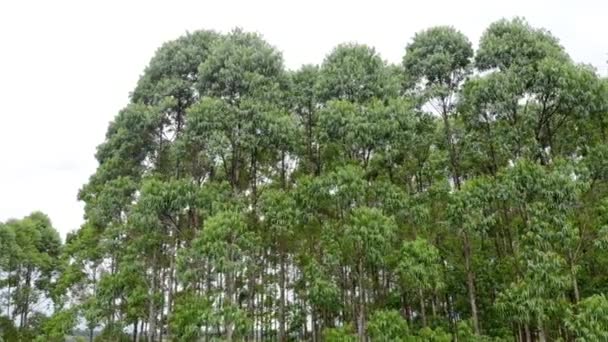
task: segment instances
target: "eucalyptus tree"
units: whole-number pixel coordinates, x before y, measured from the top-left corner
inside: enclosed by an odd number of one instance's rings
[[[326,57],[320,69],[316,84],[318,97],[321,102],[318,114],[318,154],[327,168],[331,169],[354,161],[367,168],[374,158],[378,158],[395,143],[393,138],[396,133],[397,119],[392,111],[386,108],[389,101],[397,97],[399,90],[399,84],[396,78],[397,73],[384,62],[381,57],[374,49],[364,45],[350,43],[337,46]]]
[[[286,96],[284,91],[288,83],[281,54],[258,35],[235,30],[216,44],[210,57],[199,66],[199,75],[198,88],[201,95],[215,99],[218,106],[224,106],[223,115],[215,116],[217,121],[210,123],[217,130],[212,130],[213,137],[220,140],[212,144],[217,154],[212,157],[221,159],[227,179],[236,191],[241,191],[247,188],[251,189],[254,208],[257,198],[257,187],[261,176],[259,168],[269,148],[268,139],[265,135],[280,115],[285,115],[281,105]]]
[[[354,210],[351,218],[344,228],[343,246],[348,254],[345,256],[355,271],[356,276],[355,280],[358,295],[357,322],[357,329],[359,341],[366,341],[366,300],[368,285],[368,270],[377,267],[381,268],[386,266],[385,256],[390,252],[394,236],[397,229],[393,219],[385,216],[378,209],[362,207]]]
[[[521,162],[511,169],[505,171],[502,183],[505,188],[501,191],[505,196],[505,205],[516,208],[518,218],[512,221],[518,231],[513,247],[517,273],[515,282],[504,290],[498,302],[500,308],[511,313],[513,318],[524,324],[526,339],[530,339],[527,325],[534,326],[539,339],[550,339],[555,338],[553,327],[562,325],[565,318],[562,314],[572,305],[576,305],[580,300],[579,281],[583,249],[593,249],[599,252],[598,247],[585,241],[596,234],[597,229],[584,223],[584,211],[580,211],[583,197],[587,190],[587,185],[583,179],[572,177],[572,169],[566,165],[556,165],[552,170],[546,170],[536,164]]]
[[[427,326],[426,303],[428,296],[432,296],[431,300],[433,315],[433,319],[436,319],[437,311],[435,297],[438,291],[444,287],[443,271],[444,270],[438,249],[425,240],[419,238],[413,241],[406,241],[401,249],[397,269],[404,289],[411,289],[418,296],[420,305],[420,313],[423,326]]]
[[[0,224],[0,269],[3,273],[3,277],[0,280],[0,287],[6,292],[4,295],[5,304],[2,311],[7,317],[12,317],[12,296],[14,284],[14,275],[17,269],[17,265],[18,261],[17,256],[20,252],[19,246],[17,245],[15,231],[11,226],[1,223]]]
[[[262,194],[261,203],[261,214],[264,228],[271,238],[271,243],[278,256],[278,264],[279,270],[278,283],[279,291],[277,320],[279,325],[277,337],[279,341],[286,341],[286,336],[287,302],[286,293],[288,290],[288,277],[289,254],[294,251],[294,232],[296,221],[297,210],[293,196],[283,190],[268,189]]]
[[[320,69],[319,79],[317,84],[319,97],[322,101],[335,100],[343,100],[359,104],[363,104],[374,99],[387,99],[395,96],[398,91],[398,85],[390,74],[390,70],[375,49],[366,45],[351,43],[345,43],[337,46],[327,55]]]
[[[200,30],[190,33],[177,39],[163,44],[156,52],[144,71],[131,95],[132,103],[139,103],[158,108],[159,114],[155,124],[156,133],[154,139],[156,145],[154,153],[155,166],[159,171],[175,177],[179,177],[187,165],[173,150],[172,143],[180,137],[185,125],[185,118],[187,110],[198,101],[200,94],[198,87],[199,78],[198,69],[200,65],[208,59],[213,47],[221,37],[217,32]]]
[[[460,187],[463,175],[461,168],[459,141],[463,139],[456,135],[455,123],[452,118],[456,116],[456,106],[458,102],[458,93],[463,83],[471,72],[471,60],[473,56],[473,50],[470,42],[464,34],[451,27],[440,26],[431,28],[416,34],[413,40],[406,48],[406,53],[403,59],[403,65],[407,76],[416,82],[416,86],[420,88],[420,95],[443,120],[444,140],[445,147],[448,151],[450,174],[456,188]]]
[[[157,108],[141,104],[130,104],[118,114],[115,120],[109,125],[105,142],[99,145],[96,157],[100,166],[78,193],[78,198],[85,202],[85,215],[86,223],[77,234],[73,236],[70,243],[71,247],[66,250],[73,262],[81,264],[88,277],[81,281],[87,283],[85,292],[92,292],[86,301],[88,310],[91,315],[87,315],[92,336],[93,328],[100,323],[100,312],[104,311],[105,325],[112,325],[118,312],[117,304],[119,293],[112,291],[109,298],[104,298],[103,305],[109,304],[103,311],[100,306],[102,302],[97,299],[98,284],[106,277],[114,277],[118,270],[119,263],[128,241],[125,229],[131,204],[135,199],[138,186],[144,174],[151,169],[155,159],[155,141],[161,113]]]
[[[289,107],[295,114],[297,118],[297,122],[301,132],[300,139],[303,143],[298,154],[302,169],[308,173],[313,173],[320,174],[321,170],[321,162],[318,133],[319,117],[318,111],[322,101],[319,93],[318,84],[320,77],[319,67],[315,65],[305,65],[298,70],[290,74],[290,88]]]
[[[490,25],[481,38],[475,62],[476,67],[482,72],[494,71],[487,76],[481,78],[479,86],[472,87],[469,97],[473,97],[477,105],[473,112],[473,122],[478,122],[489,135],[503,135],[508,139],[505,143],[514,159],[524,156],[538,159],[544,163],[548,163],[552,155],[566,155],[577,152],[577,146],[572,144],[568,131],[578,129],[584,121],[589,120],[595,111],[593,106],[596,101],[599,80],[595,72],[586,66],[574,64],[557,39],[545,30],[532,28],[524,19],[516,18],[512,20],[501,20]],[[492,126],[502,125],[507,129],[505,133],[500,132],[492,133]],[[502,143],[494,144],[487,144],[491,150],[498,148]]]
[[[420,94],[441,118],[443,125],[444,137],[443,142],[448,155],[450,176],[456,189],[460,189],[464,174],[461,158],[464,140],[461,132],[457,133],[457,127],[460,122],[456,120],[457,114],[458,94],[463,83],[471,72],[471,60],[473,56],[473,50],[471,44],[464,34],[450,27],[434,27],[416,34],[413,40],[406,48],[406,53],[403,59],[403,64],[407,75],[421,87]],[[469,233],[465,231],[463,235],[463,249],[466,261],[467,283],[472,316],[474,323],[475,331],[479,334],[479,329],[475,293],[474,272],[471,266],[471,258],[472,242]]]
[[[210,271],[218,275],[218,282],[215,289],[207,290],[214,307],[212,314],[216,315],[216,320],[223,325],[223,335],[229,342],[238,337],[247,334],[248,330],[247,326],[251,323],[247,313],[239,305],[239,293],[241,284],[246,283],[245,271],[253,262],[254,250],[258,244],[256,235],[248,229],[245,216],[235,211],[222,211],[206,220],[204,233],[194,240],[192,249],[201,255],[208,255]]]
[[[117,114],[97,152],[98,168],[77,195],[85,204],[85,223],[59,247],[56,237],[39,216],[0,225],[0,284],[6,299],[2,310],[20,317],[40,339],[61,339],[81,317],[92,335],[101,328],[98,340],[233,340],[390,341],[505,340],[597,340],[603,337],[608,234],[606,122],[608,85],[592,68],[574,63],[550,32],[532,27],[521,18],[492,23],[481,38],[475,59],[470,41],[454,28],[442,26],[420,31],[408,45],[401,64],[391,66],[370,46],[354,43],[338,44],[321,63],[286,72],[281,53],[259,35],[236,29],[225,34],[198,30],[160,46],[131,94],[131,102]],[[47,319],[31,313],[36,297],[52,298],[54,314]],[[37,281],[27,280],[28,266]]]
[[[148,310],[149,338],[154,339],[157,319],[157,298],[160,293],[161,317],[163,317],[165,302],[167,308],[166,319],[170,321],[170,317],[175,285],[175,258],[178,246],[190,235],[188,229],[191,225],[188,208],[194,207],[196,203],[197,191],[192,182],[187,180],[176,180],[164,182],[151,178],[144,181],[141,188],[137,203],[132,210],[128,227],[130,242],[134,248],[129,251],[131,253],[129,263],[142,264],[140,270],[146,273],[142,275],[148,285]],[[160,283],[157,279],[163,279]]]
[[[576,339],[576,341],[589,341],[600,340],[608,338],[608,322],[606,321],[608,304],[605,295],[601,294],[588,297],[577,305],[576,311],[572,310],[568,312],[569,316],[568,320],[566,322],[566,327],[572,332]]]
[[[54,229],[48,216],[40,212],[34,212],[21,219],[11,219],[0,226],[0,232],[2,239],[0,246],[2,252],[0,268],[2,276],[0,283],[3,289],[6,288],[6,307],[3,308],[7,318],[18,324],[18,333],[21,339],[33,338],[40,325],[37,319],[41,314],[39,310],[40,302],[52,297],[59,267],[59,258],[62,246],[58,232]]]
[[[410,334],[410,330],[407,323],[401,314],[395,310],[377,310],[371,316],[368,325],[369,336],[375,341],[387,342],[390,341],[410,341],[414,340]]]

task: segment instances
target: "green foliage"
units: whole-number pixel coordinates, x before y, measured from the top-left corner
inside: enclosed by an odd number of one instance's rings
[[[410,334],[407,322],[405,320],[399,312],[394,310],[384,310],[382,311],[376,311],[371,316],[367,328],[371,339],[375,341],[382,341],[386,342],[391,341],[408,341]]]
[[[438,249],[427,241],[419,238],[413,241],[405,241],[401,251],[398,266],[398,272],[401,278],[405,288],[415,288],[423,291],[440,289],[444,286],[443,275],[443,268]]]
[[[77,195],[84,203],[85,223],[62,242],[47,216],[39,213],[0,224],[0,308],[10,317],[0,321],[4,340],[63,340],[80,321],[98,341],[166,340],[189,341],[205,340],[450,341],[563,340],[597,341],[607,339],[606,306],[608,251],[608,150],[608,82],[587,66],[575,64],[550,32],[530,26],[525,20],[517,18],[493,22],[482,36],[476,53],[467,37],[455,28],[440,26],[421,31],[407,44],[401,65],[390,65],[370,46],[352,43],[339,44],[322,63],[287,72],[280,51],[257,34],[237,29],[225,34],[196,30],[161,46],[145,69],[126,106],[109,125],[104,141],[97,148],[98,168]],[[41,304],[52,301],[50,318],[39,313]]]
[[[491,24],[481,37],[479,47],[476,56],[476,66],[481,70],[485,70],[493,68],[506,69],[513,67],[518,69],[523,68],[534,68],[535,63],[547,57],[560,58],[567,58],[557,39],[544,29],[538,29],[531,27],[523,18],[515,18],[511,20],[503,19]]]
[[[418,338],[421,340],[435,342],[445,342],[452,341],[452,336],[441,328],[432,329],[427,327],[421,329],[418,333]]]
[[[198,296],[192,293],[185,293],[176,299],[174,311],[171,324],[174,330],[176,340],[181,341],[196,341],[201,335],[203,324],[212,324],[211,309],[209,301],[201,296]]]
[[[396,231],[396,225],[392,219],[383,215],[379,209],[362,207],[354,210],[351,217],[350,223],[345,226],[343,234],[345,251],[353,256],[347,255],[347,257],[352,257],[356,261],[361,260],[365,263],[371,266],[382,266],[385,262],[385,257],[389,251],[390,246],[393,241],[394,235]]]
[[[20,335],[36,336],[42,323],[36,319],[39,318],[35,309],[39,302],[45,298],[59,299],[53,296],[56,287],[55,280],[56,273],[60,266],[59,257],[62,251],[61,240],[57,231],[53,228],[49,218],[41,212],[35,212],[20,220],[11,220],[0,226],[0,235],[3,239],[0,243],[0,270],[7,275],[5,279],[0,278],[0,288],[6,291],[6,302],[11,311],[7,313],[13,318],[19,318]]]
[[[210,31],[195,31],[177,39],[166,43],[156,51],[155,55],[147,66],[132,95],[133,101],[149,104],[161,103],[167,98],[172,98],[176,100],[174,111],[179,112],[191,105],[196,98],[194,88],[197,81],[198,68],[200,64],[207,60],[210,51],[216,40],[220,38],[217,33]]]
[[[199,65],[198,82],[199,92],[203,95],[226,99],[229,103],[234,104],[249,96],[257,96],[273,91],[282,84],[278,79],[283,76],[283,61],[280,53],[257,34],[244,32],[237,28],[221,39],[216,40],[210,53],[206,60]],[[269,97],[274,93],[268,93]]]
[[[17,341],[19,338],[19,332],[15,326],[13,321],[5,316],[0,316],[0,341]]]
[[[325,341],[330,342],[352,342],[357,341],[357,339],[352,326],[347,324],[345,326],[337,328],[326,328],[323,333],[323,337]]]
[[[424,79],[427,85],[436,85],[449,86],[452,84],[457,84],[464,79],[468,71],[470,61],[473,56],[473,50],[471,44],[466,37],[460,32],[451,27],[440,26],[425,30],[416,34],[412,42],[407,46],[403,64],[408,74],[415,79]]]
[[[395,96],[397,89],[396,84],[391,82],[385,63],[375,50],[369,46],[351,43],[338,45],[325,59],[321,67],[318,85],[321,100],[337,99],[357,103],[364,103],[371,100]]]
[[[566,325],[570,331],[574,334],[576,341],[598,341],[608,339],[608,301],[603,294],[598,294],[584,299],[574,308],[568,312],[568,317],[566,321]]]
[[[122,330],[122,326],[113,324],[107,326],[102,329],[101,333],[94,338],[94,342],[126,342],[131,341],[131,337],[126,333]]]
[[[54,341],[61,342],[65,340],[66,335],[70,335],[77,322],[77,312],[73,308],[68,310],[63,310],[55,312],[44,323],[42,327],[43,335],[37,337],[37,340],[44,341]]]

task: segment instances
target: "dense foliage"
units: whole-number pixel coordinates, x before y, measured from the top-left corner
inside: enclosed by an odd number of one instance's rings
[[[281,54],[258,35],[237,30],[224,34],[201,30],[164,44],[152,59],[131,96],[131,103],[117,114],[96,154],[100,166],[78,195],[85,205],[85,223],[62,244],[42,214],[0,225],[0,278],[8,320],[0,320],[0,333],[26,336],[33,331],[43,340],[60,340],[76,326],[85,327],[97,341],[197,341],[201,340],[250,341],[607,341],[608,337],[608,83],[590,67],[574,63],[554,36],[519,19],[497,21],[485,30],[476,52],[465,35],[451,27],[435,27],[418,33],[407,45],[401,65],[388,65],[372,47],[350,43],[337,46],[319,66],[307,65],[296,71],[285,70]],[[44,298],[53,300],[53,314],[32,328],[33,303]]]

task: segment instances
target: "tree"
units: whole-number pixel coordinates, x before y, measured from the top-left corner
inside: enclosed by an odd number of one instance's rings
[[[399,89],[389,76],[389,72],[384,61],[377,53],[374,48],[364,45],[350,43],[337,46],[325,59],[321,67],[318,85],[320,98],[325,101],[333,99],[347,101],[362,104],[375,99],[391,98]]]
[[[427,326],[426,305],[425,303],[427,295],[436,296],[438,291],[444,286],[443,281],[443,269],[440,258],[439,251],[425,240],[418,238],[417,240],[404,242],[398,262],[397,271],[401,278],[403,288],[413,290],[419,296],[420,308],[420,312],[423,326]],[[434,319],[436,315],[435,299],[432,299],[433,311]]]
[[[364,341],[366,337],[366,300],[367,282],[368,280],[366,276],[368,268],[380,267],[385,266],[384,256],[390,251],[390,246],[394,235],[397,229],[393,220],[383,215],[381,211],[377,209],[361,207],[354,210],[348,224],[344,227],[343,238],[343,247],[347,258],[355,271],[358,294],[358,312],[357,325],[359,341]]]
[[[223,325],[223,335],[229,342],[247,330],[245,313],[239,307],[239,285],[245,282],[244,272],[253,262],[251,258],[252,253],[257,244],[257,237],[247,229],[246,221],[243,215],[235,211],[224,211],[216,214],[208,219],[205,224],[204,233],[194,240],[192,251],[200,258],[208,256],[210,271],[217,276],[219,282],[214,290],[208,290],[211,300],[217,308],[215,315]]]
[[[389,341],[407,341],[412,338],[409,333],[409,329],[407,323],[398,311],[392,310],[388,310],[384,311],[377,311],[372,314],[368,324],[369,336],[376,341],[388,342]]]
[[[284,191],[277,191],[273,189],[268,189],[262,194],[261,203],[261,214],[263,218],[265,228],[270,236],[271,244],[278,254],[279,280],[278,278],[279,296],[279,303],[278,322],[279,326],[278,337],[279,341],[286,341],[286,319],[287,315],[286,308],[286,295],[288,283],[287,276],[287,271],[289,254],[293,249],[293,241],[294,229],[296,222],[296,208],[293,197]]]
[[[2,313],[8,316],[0,325],[6,340],[61,340],[80,321],[87,326],[90,341],[226,340],[329,341],[487,341],[602,340],[608,258],[608,148],[606,142],[608,84],[590,67],[573,63],[555,36],[518,18],[493,22],[482,36],[475,54],[467,37],[453,27],[439,26],[419,32],[408,45],[401,64],[390,65],[369,45],[345,43],[334,47],[321,63],[286,72],[281,53],[260,35],[236,29],[226,33],[196,31],[162,45],[153,56],[132,93],[130,103],[117,113],[96,153],[98,168],[77,195],[84,204],[84,225],[66,236],[63,246],[49,219],[40,213],[0,224],[0,289]],[[50,299],[53,304],[48,316],[42,315],[37,306]]]
[[[303,166],[308,173],[313,173],[320,174],[321,170],[321,159],[319,155],[318,118],[318,107],[320,104],[318,85],[320,75],[319,68],[314,65],[305,65],[299,70],[290,75],[291,82],[290,87],[291,92],[289,101],[292,109],[298,118],[298,122],[304,144],[300,148],[299,156],[304,159]]]
[[[457,102],[457,94],[463,82],[472,70],[470,65],[473,52],[470,42],[462,33],[450,27],[435,27],[416,34],[413,41],[406,48],[406,54],[403,59],[403,64],[408,75],[422,85],[422,96],[442,118],[443,124],[445,146],[448,152],[450,174],[454,185],[458,190],[461,186],[463,173],[460,158],[462,137],[457,136],[454,128],[456,124],[453,119]],[[478,322],[473,271],[470,266],[471,262],[471,242],[467,231],[463,235],[463,247],[467,268],[467,284],[469,293],[471,310],[476,333],[479,333],[479,326]]]
[[[473,50],[469,41],[462,33],[450,27],[435,27],[416,34],[413,40],[406,48],[406,53],[403,59],[403,64],[407,75],[423,87],[421,94],[424,100],[429,102],[434,110],[441,116],[443,123],[445,145],[449,152],[451,176],[456,187],[460,188],[461,176],[457,146],[453,130],[451,126],[450,117],[454,115],[458,92],[462,83],[471,71],[471,59],[473,55]]]
[[[573,312],[571,311],[568,313],[569,317],[566,322],[566,326],[573,332],[576,341],[587,341],[600,340],[608,338],[608,322],[606,322],[606,311],[608,307],[608,303],[604,295],[600,294],[589,297],[579,303],[577,307],[577,312]]]
[[[77,312],[73,309],[68,310],[63,310],[55,312],[53,314],[44,324],[42,328],[44,335],[38,336],[37,340],[44,341],[55,341],[60,342],[65,340],[66,335],[69,335],[76,324]]]
[[[52,226],[48,217],[44,213],[36,212],[20,220],[12,220],[5,224],[14,233],[16,248],[16,255],[11,256],[12,261],[9,261],[9,273],[11,273],[8,286],[14,286],[8,305],[14,307],[11,314],[14,318],[18,315],[19,328],[24,329],[29,326],[29,319],[35,305],[44,295],[48,295],[51,290],[51,283],[61,245],[61,241],[57,232]]]
[[[598,88],[598,77],[588,67],[574,64],[554,37],[548,31],[531,28],[523,19],[517,18],[510,21],[501,20],[492,24],[482,36],[479,50],[476,56],[476,67],[482,71],[497,69],[498,71],[487,76],[489,88],[482,84],[476,88],[472,97],[477,98],[482,97],[478,107],[473,110],[474,115],[482,114],[486,132],[490,134],[492,122],[505,123],[517,132],[511,139],[510,143],[517,157],[525,153],[531,153],[533,158],[538,158],[546,164],[552,155],[573,153],[572,146],[566,141],[558,141],[556,131],[564,129],[576,129],[578,119],[589,116],[596,92],[592,89]],[[490,148],[495,149],[500,144],[492,144]],[[484,90],[485,95],[478,94]]]

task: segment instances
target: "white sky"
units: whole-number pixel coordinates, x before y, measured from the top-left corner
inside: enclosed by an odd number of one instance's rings
[[[77,191],[96,169],[95,147],[102,142],[108,123],[127,102],[129,94],[155,50],[164,42],[196,29],[227,31],[236,26],[262,33],[269,42],[283,51],[288,68],[296,68],[304,63],[319,63],[337,43],[355,41],[372,45],[390,62],[399,62],[407,44],[415,32],[434,25],[452,25],[461,30],[476,44],[483,30],[492,22],[502,17],[525,16],[532,25],[549,29],[555,34],[577,62],[591,63],[606,76],[608,53],[608,1],[471,0],[359,1],[246,1],[85,1],[50,1],[0,0],[0,222],[12,217],[22,217],[35,210],[46,212],[62,234],[79,227],[82,221],[82,204],[76,201]]]

